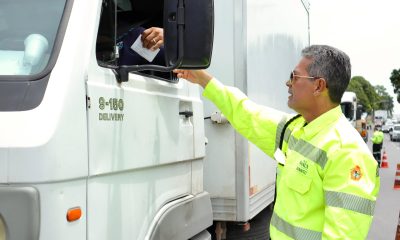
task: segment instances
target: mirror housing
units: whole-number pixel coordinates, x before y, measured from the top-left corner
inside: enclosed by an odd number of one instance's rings
[[[214,7],[213,0],[164,0],[164,46],[167,66],[151,65],[146,65],[120,66],[116,71],[120,82],[128,81],[128,74],[132,71],[139,71],[150,70],[164,72],[169,72],[176,68],[189,69],[205,69],[210,65],[213,45],[214,19]]]
[[[164,5],[164,33],[166,56],[166,63],[171,66],[178,62],[179,68],[194,69],[202,69],[206,68],[210,65],[213,45],[214,15],[213,0],[185,0],[184,6],[180,6],[180,2],[184,2],[181,0],[165,0]],[[179,31],[179,26],[184,26],[184,30],[182,34]],[[183,47],[181,50],[179,45],[183,40]],[[182,59],[180,59],[180,55],[183,51]]]

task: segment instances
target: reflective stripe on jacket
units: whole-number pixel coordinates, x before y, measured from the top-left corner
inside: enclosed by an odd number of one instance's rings
[[[277,174],[277,196],[270,228],[270,232],[272,240],[291,239],[365,239],[372,221],[377,193],[380,185],[377,164],[366,145],[358,133],[350,124],[343,115],[339,105],[307,124],[302,117],[295,119],[287,128],[284,134],[282,150],[286,158],[285,165],[278,165]],[[293,116],[270,108],[258,105],[251,101],[238,89],[225,86],[213,78],[206,87],[203,95],[212,101],[228,119],[235,129],[272,158],[279,144],[280,136],[284,125]]]

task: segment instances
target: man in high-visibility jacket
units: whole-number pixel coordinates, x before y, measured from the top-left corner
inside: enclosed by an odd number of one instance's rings
[[[328,46],[314,45],[302,50],[302,58],[290,75],[289,81],[285,82],[289,91],[288,106],[298,112],[298,116],[289,115],[274,109],[255,104],[236,88],[226,87],[205,71],[175,70],[179,78],[184,78],[205,88],[203,95],[212,101],[228,119],[235,129],[269,155],[278,161],[277,178],[277,195],[270,226],[270,235],[273,240],[296,239],[302,240],[325,239],[365,239],[372,221],[376,199],[380,186],[377,164],[362,138],[341,112],[340,101],[350,79],[350,61],[347,55],[341,51]]]
[[[373,135],[371,139],[371,140],[373,144],[372,148],[374,159],[378,162],[378,166],[380,166],[381,160],[381,152],[384,136],[383,132],[377,127],[376,128],[375,126]]]

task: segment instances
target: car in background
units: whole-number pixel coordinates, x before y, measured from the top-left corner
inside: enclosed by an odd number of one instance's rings
[[[389,133],[392,129],[393,131],[394,122],[392,120],[388,119],[382,126],[382,131],[385,133]]]
[[[400,124],[395,124],[393,127],[393,129],[390,133],[389,131],[390,136],[390,140],[393,141],[399,141],[400,139]]]
[[[375,116],[374,119],[374,125],[377,126],[382,126],[384,121],[383,117],[381,116]]]

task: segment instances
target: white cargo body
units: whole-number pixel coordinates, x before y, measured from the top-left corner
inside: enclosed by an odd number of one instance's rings
[[[213,61],[209,70],[212,74],[225,84],[238,87],[256,102],[288,112],[292,111],[287,107],[288,91],[285,83],[288,79],[291,72],[300,59],[302,49],[309,45],[309,1],[293,0],[217,0],[215,4],[215,21]],[[274,199],[276,167],[275,161],[270,158],[256,147],[235,132],[229,124],[217,124],[205,119],[206,136],[208,140],[204,173],[204,187],[211,194],[214,220],[219,221],[228,221],[245,222],[251,219],[270,204]],[[219,110],[210,101],[204,100],[205,111],[204,116],[208,117]]]

